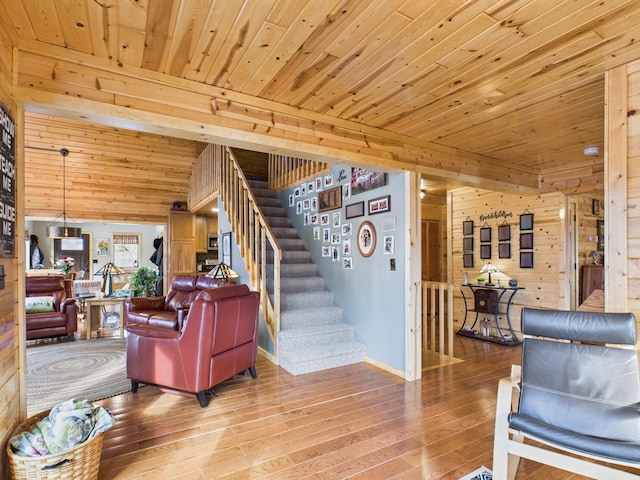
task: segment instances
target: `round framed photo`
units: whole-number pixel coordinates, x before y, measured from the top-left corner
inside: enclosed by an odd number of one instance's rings
[[[363,257],[368,257],[372,255],[376,245],[376,232],[372,222],[366,221],[359,226],[357,234],[357,243],[358,249],[360,253]]]

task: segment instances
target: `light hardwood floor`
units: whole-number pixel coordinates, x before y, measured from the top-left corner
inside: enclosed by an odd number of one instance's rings
[[[445,367],[427,370],[420,381],[408,382],[368,364],[361,364],[295,377],[261,357],[257,366],[258,380],[239,376],[221,385],[207,408],[201,408],[195,399],[164,393],[151,386],[141,387],[137,394],[128,393],[98,402],[112,411],[118,422],[106,433],[101,464],[100,479],[285,479],[456,479],[482,465],[492,467],[492,457],[495,398],[498,378],[508,375],[511,363],[519,363],[520,347],[504,347],[457,336],[455,340],[456,355],[465,361]],[[581,477],[523,460],[520,467],[518,480],[575,480]]]

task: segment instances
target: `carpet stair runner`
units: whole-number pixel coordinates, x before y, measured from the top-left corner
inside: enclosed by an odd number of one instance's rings
[[[280,329],[278,336],[279,362],[281,366],[292,374],[297,375],[357,363],[364,361],[366,352],[365,345],[356,341],[354,335],[354,327],[342,321],[343,317],[343,308],[333,305],[333,293],[325,289],[325,280],[317,273],[317,265],[311,261],[310,255],[297,233],[274,191],[269,190],[266,182],[251,180],[250,183],[257,201],[284,252],[280,267],[281,304]],[[268,277],[272,279],[273,265],[273,254],[268,259]],[[273,281],[269,281],[267,287],[270,295],[273,295]]]

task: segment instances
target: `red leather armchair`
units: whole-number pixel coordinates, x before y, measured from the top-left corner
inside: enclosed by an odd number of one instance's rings
[[[161,327],[173,330],[180,330],[189,307],[198,294],[204,289],[215,288],[221,284],[221,280],[209,278],[203,275],[176,275],[172,281],[167,296],[149,297],[137,297],[129,298],[125,301],[124,322],[125,327],[134,324]]]
[[[233,285],[200,291],[190,307],[183,326],[180,331],[149,325],[131,324],[127,326],[127,376],[131,381],[132,391],[136,393],[139,383],[156,385],[177,393],[196,397],[203,408],[208,404],[207,394],[211,394],[215,386],[239,373],[249,370],[252,377],[256,379],[257,342],[259,293],[250,291],[247,285]]]
[[[25,281],[25,297],[52,297],[53,301],[51,311],[32,313],[27,308],[26,319],[26,340],[62,336],[68,336],[70,340],[74,340],[74,334],[77,329],[77,316],[76,301],[71,294],[71,282],[60,275],[50,276],[26,276]]]

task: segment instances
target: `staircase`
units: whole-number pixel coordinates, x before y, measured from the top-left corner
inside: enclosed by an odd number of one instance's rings
[[[280,267],[280,330],[277,334],[278,356],[279,364],[293,375],[297,375],[361,362],[365,360],[366,346],[354,340],[354,327],[342,321],[342,308],[333,305],[333,293],[325,289],[324,279],[317,274],[317,265],[310,260],[310,252],[306,250],[275,192],[269,189],[266,182],[251,180],[249,183],[258,204],[273,231],[282,250],[282,259]],[[272,257],[267,256],[267,278],[273,278],[273,264]],[[273,280],[267,282],[268,295],[273,296]]]

